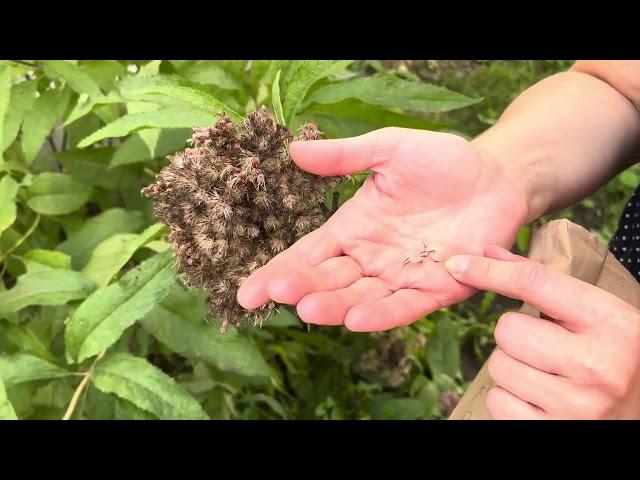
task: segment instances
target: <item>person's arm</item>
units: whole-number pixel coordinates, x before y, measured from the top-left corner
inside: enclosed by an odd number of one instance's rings
[[[497,123],[472,142],[488,161],[499,165],[507,177],[521,187],[528,199],[529,209],[528,222],[542,215],[571,205],[593,193],[614,175],[639,160],[640,144],[640,61],[578,61],[570,70],[544,79],[521,94],[506,110]]]

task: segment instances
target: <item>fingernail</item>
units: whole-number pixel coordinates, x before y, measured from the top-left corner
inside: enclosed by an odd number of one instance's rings
[[[456,275],[462,274],[467,268],[469,264],[469,259],[463,256],[451,256],[445,263],[445,268],[452,274]]]

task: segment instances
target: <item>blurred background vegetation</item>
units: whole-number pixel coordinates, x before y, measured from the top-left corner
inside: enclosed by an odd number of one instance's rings
[[[267,419],[445,419],[494,346],[492,332],[499,315],[518,304],[489,292],[477,295],[470,300],[420,319],[409,327],[378,334],[354,334],[342,328],[307,327],[286,307],[261,327],[219,334],[215,320],[206,318],[202,293],[182,287],[169,272],[163,227],[154,223],[149,203],[138,192],[165,163],[167,155],[184,147],[192,125],[212,123],[211,101],[218,101],[240,114],[264,104],[271,108],[281,103],[290,126],[314,120],[329,137],[351,136],[390,124],[451,131],[471,138],[491,126],[514,97],[538,80],[568,68],[572,61],[357,61],[332,67],[281,61],[233,62],[103,61],[58,62],[18,61],[0,63],[0,133],[4,133],[0,178],[0,418],[148,419],[159,418]],[[596,233],[606,243],[612,235],[626,199],[639,182],[639,170],[635,167],[619,175],[592,197],[552,217],[567,217]],[[394,108],[394,99],[372,99],[341,84],[359,78],[399,82],[410,93],[413,108]],[[515,250],[525,254],[533,225],[521,229]],[[363,179],[358,177],[341,185],[342,202],[352,194]],[[446,88],[437,92],[454,106],[435,107],[429,85]],[[339,100],[322,103],[319,89]],[[302,78],[308,83],[302,91],[295,82]]]

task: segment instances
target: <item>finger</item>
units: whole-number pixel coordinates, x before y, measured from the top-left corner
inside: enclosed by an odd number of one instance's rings
[[[294,271],[301,268],[313,267],[330,258],[341,254],[341,249],[338,243],[326,228],[321,227],[303,237],[289,248],[276,256],[265,265],[252,273],[242,284],[237,293],[237,301],[244,308],[250,310],[258,308],[269,301],[268,284],[269,280],[276,274],[288,271]]]
[[[495,328],[494,335],[497,345],[508,355],[530,366],[548,373],[571,378],[574,372],[573,366],[575,359],[579,358],[580,348],[576,336],[558,324],[529,315],[515,312],[510,312],[501,316]]]
[[[566,378],[541,371],[510,356],[501,350],[495,350],[488,362],[488,370],[491,377],[497,385],[523,401],[534,405],[551,414],[556,412],[569,402],[572,395],[576,393],[570,382]]]
[[[296,308],[298,315],[304,322],[323,325],[340,325],[344,323],[346,313],[353,307],[361,303],[387,297],[391,292],[380,279],[372,277],[363,277],[348,287],[331,291],[310,293],[300,300]]]
[[[292,143],[290,147],[290,154],[295,163],[304,170],[319,175],[345,175],[370,169],[375,171],[379,165],[389,160],[404,136],[402,129],[381,129],[359,136],[350,138],[340,139],[305,141],[297,141]]]
[[[356,305],[348,311],[345,318],[345,326],[350,330],[360,332],[384,331],[395,327],[408,325],[421,317],[439,309],[443,307],[430,293],[412,289],[399,289],[387,297]]]
[[[333,290],[347,287],[362,277],[361,268],[353,259],[347,256],[341,256],[328,259],[315,267],[309,267],[294,271],[290,271],[277,274],[268,282],[268,293],[271,299],[280,303],[294,305],[298,303],[304,296],[314,292]]]
[[[508,250],[496,245],[489,245],[485,250],[484,256],[490,258],[497,260],[510,261],[525,261],[529,260],[526,257],[514,254]]]
[[[545,267],[539,263],[530,261],[508,262],[468,255],[459,255],[448,258],[444,266],[457,281],[476,288],[491,291],[524,301],[540,311],[559,321],[568,329],[574,331],[582,331],[603,324],[606,319],[612,319],[611,311],[630,312],[635,311],[632,307],[617,297],[590,284]]]
[[[489,391],[486,401],[486,406],[489,413],[494,420],[542,420],[548,418],[544,411],[518,398],[500,387],[494,387]]]

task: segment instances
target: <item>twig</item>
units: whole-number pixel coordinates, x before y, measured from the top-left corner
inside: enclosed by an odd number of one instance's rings
[[[23,236],[18,239],[15,244],[6,251],[0,258],[0,263],[4,261],[10,254],[22,245],[36,229],[40,221],[40,214],[37,214],[36,218],[33,223]]]
[[[95,365],[103,358],[107,350],[103,350],[98,356],[91,366],[88,371],[83,374],[83,378],[73,394],[67,409],[62,419],[63,420],[69,420],[72,416],[75,410],[78,401],[82,393],[86,387],[88,383],[91,378]]]

